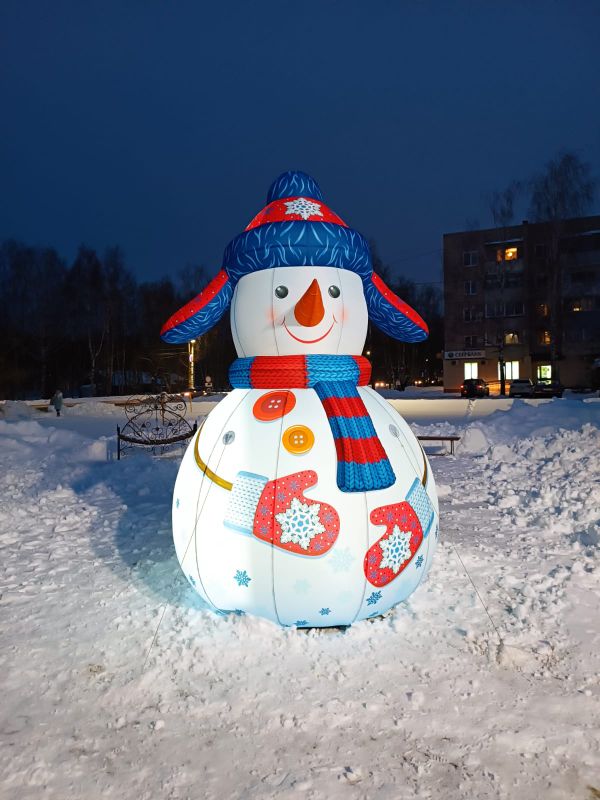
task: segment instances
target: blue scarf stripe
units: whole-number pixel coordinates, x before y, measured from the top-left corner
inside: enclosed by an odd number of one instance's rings
[[[234,388],[251,387],[250,376],[250,371],[254,358],[238,358],[230,365],[229,374],[229,378],[230,382]]]
[[[330,416],[328,420],[336,438],[343,437],[354,439],[366,439],[371,438],[376,435],[371,419],[367,416],[350,418],[346,417]]]
[[[351,381],[355,387],[357,385],[360,373],[359,368],[355,360],[350,356],[326,355],[309,355],[305,357],[306,363],[308,380],[311,387],[318,382]],[[323,396],[341,396],[335,394]],[[333,387],[327,387],[328,392]]]
[[[375,490],[392,486],[395,480],[395,476],[389,463],[387,459],[373,463],[365,464],[349,461],[338,461],[337,476],[337,484],[341,491],[348,492],[366,491]]]

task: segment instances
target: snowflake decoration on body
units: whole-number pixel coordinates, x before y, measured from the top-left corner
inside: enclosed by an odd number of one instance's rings
[[[422,565],[424,560],[422,555],[419,555],[416,560],[415,562],[415,566],[419,569]]]
[[[379,591],[375,591],[371,593],[371,594],[367,599],[367,605],[374,605],[381,599],[382,595],[383,594]]]
[[[402,532],[396,524],[392,533],[387,539],[380,541],[380,547],[383,553],[383,556],[379,565],[380,569],[386,568],[391,568],[394,573],[398,573],[402,564],[411,556],[410,545],[410,540],[411,536],[410,532]]]
[[[329,615],[331,612],[330,608],[328,607],[324,607],[319,611],[320,615],[325,616]]]
[[[335,573],[348,572],[355,559],[354,558],[349,548],[343,548],[341,549],[336,549],[333,553],[329,560],[329,563],[332,569]]]
[[[302,197],[297,198],[297,199],[285,202],[286,210],[286,215],[296,214],[302,217],[303,220],[307,220],[312,216],[323,216],[320,204],[314,202]]]
[[[234,579],[238,584],[238,586],[243,586],[248,587],[251,580],[252,580],[248,574],[246,570],[237,570]]]
[[[325,528],[320,521],[319,516],[320,504],[315,503],[310,506],[306,503],[302,503],[295,497],[290,507],[284,512],[275,515],[282,530],[281,543],[291,543],[299,545],[302,549],[307,550],[313,538],[319,534],[324,532]]]

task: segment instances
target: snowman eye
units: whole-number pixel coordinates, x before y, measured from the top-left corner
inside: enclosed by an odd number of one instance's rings
[[[329,287],[328,291],[330,296],[334,298],[338,298],[340,295],[340,290],[338,286],[333,285]]]
[[[285,285],[281,285],[275,288],[275,294],[278,298],[282,299],[286,297],[288,294],[288,289]]]

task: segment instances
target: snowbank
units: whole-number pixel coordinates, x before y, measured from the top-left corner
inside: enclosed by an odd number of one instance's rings
[[[138,455],[111,461],[115,421],[93,402],[59,420],[48,414],[0,421],[1,665],[4,691],[0,714],[0,795],[9,798],[282,798],[508,798],[585,798],[600,773],[600,589],[597,564],[600,536],[600,440],[598,403],[569,398],[547,402],[509,402],[507,409],[479,415],[478,404],[452,410],[455,399],[421,400],[413,421],[418,432],[457,431],[462,437],[456,457],[431,459],[441,498],[442,541],[427,583],[407,603],[384,618],[329,632],[285,630],[246,616],[221,616],[205,608],[179,571],[170,536],[170,503],[178,460]]]

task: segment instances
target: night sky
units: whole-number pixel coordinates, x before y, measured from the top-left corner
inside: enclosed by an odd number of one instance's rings
[[[302,169],[318,179],[328,204],[353,227],[376,240],[381,257],[397,272],[420,282],[441,280],[441,234],[473,225],[492,226],[485,196],[516,178],[526,178],[564,147],[575,151],[600,174],[600,2],[577,0],[526,2],[420,2],[416,0],[287,2],[125,2],[35,2],[3,0],[0,11],[0,237],[54,247],[70,261],[82,242],[103,251],[108,245],[121,244],[129,267],[141,281],[175,274],[186,264],[206,264],[209,274],[218,271],[224,247],[262,207],[271,181],[285,169]]]

